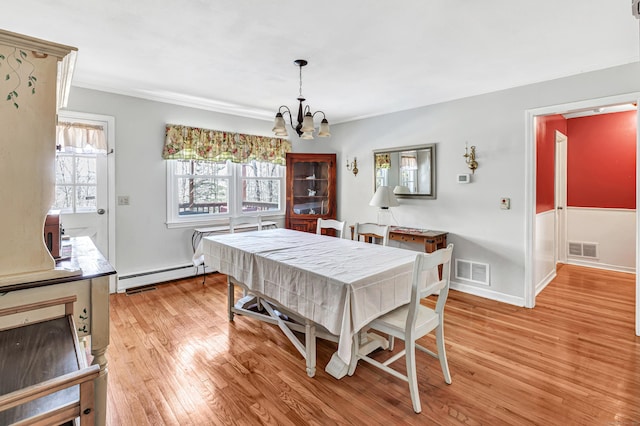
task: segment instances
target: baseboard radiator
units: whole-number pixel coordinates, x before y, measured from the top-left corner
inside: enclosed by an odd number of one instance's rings
[[[119,276],[117,286],[117,292],[124,292],[133,288],[150,285],[183,278],[192,277],[196,275],[197,271],[193,264],[186,265],[181,265],[173,267]]]

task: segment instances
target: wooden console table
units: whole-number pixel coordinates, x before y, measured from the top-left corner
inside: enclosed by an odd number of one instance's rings
[[[430,253],[442,248],[446,248],[447,244],[447,232],[438,231],[415,228],[398,226],[390,226],[389,233],[389,239],[402,242],[420,244],[423,246],[426,253]],[[382,236],[375,235],[364,235],[368,238],[382,238]],[[354,239],[354,225],[351,226],[351,238]]]
[[[48,300],[73,296],[78,299],[74,303],[73,315],[79,337],[90,335],[91,351],[93,358],[92,364],[100,367],[99,375],[95,380],[95,425],[106,425],[107,380],[108,376],[106,352],[109,344],[109,276],[117,272],[97,249],[89,237],[71,238],[71,254],[69,258],[58,262],[55,266],[72,270],[81,269],[81,274],[68,277],[4,285],[0,285],[0,310],[22,305],[39,303]],[[46,313],[40,314],[34,312],[0,318],[0,330],[11,327],[18,323],[37,322],[46,318]]]

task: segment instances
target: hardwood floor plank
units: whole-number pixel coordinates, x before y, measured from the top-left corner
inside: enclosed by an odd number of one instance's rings
[[[226,310],[226,276],[210,273],[203,287],[201,276],[157,285],[157,290],[130,295],[111,295],[111,343],[109,350],[108,425],[115,425],[385,425],[577,425],[630,426],[640,423],[640,338],[634,335],[635,275],[566,265],[559,269],[558,277],[538,295],[535,309],[522,308],[452,291],[445,312],[445,340],[453,384],[445,384],[438,362],[425,354],[417,353],[418,377],[423,413],[413,413],[407,384],[362,362],[353,376],[336,380],[323,370],[336,348],[336,343],[318,340],[316,377],[307,377],[303,358],[276,326],[239,316],[229,323]],[[420,340],[424,346],[435,347],[432,335]],[[391,353],[380,350],[374,357],[385,360]],[[402,342],[396,343],[396,351],[402,349]]]

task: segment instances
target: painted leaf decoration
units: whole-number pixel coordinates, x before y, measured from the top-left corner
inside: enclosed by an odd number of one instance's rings
[[[15,58],[16,62],[19,62],[17,63],[22,64],[22,62],[19,58]]]
[[[35,76],[31,76],[31,78],[34,82],[38,80],[37,79]]]
[[[28,57],[27,56],[27,55],[24,51],[20,50],[20,55],[24,58]]]
[[[10,75],[8,74],[6,74],[5,79],[5,80],[9,80],[10,79]]]
[[[14,102],[13,105],[16,107],[14,108],[19,108],[19,105],[18,104]]]
[[[12,94],[16,97],[18,97],[18,93],[15,91],[13,91]]]
[[[32,94],[35,94],[35,88],[32,88]]]
[[[13,95],[9,94],[8,95],[6,99],[7,101],[11,100],[12,96]]]

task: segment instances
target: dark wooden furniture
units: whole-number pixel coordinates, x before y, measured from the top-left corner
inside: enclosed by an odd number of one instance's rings
[[[447,247],[447,232],[429,230],[423,229],[398,226],[390,226],[388,239],[396,241],[421,244],[423,246],[426,253],[431,253],[439,249]],[[373,242],[383,237],[375,234],[361,234],[360,235],[364,236],[367,242]],[[351,229],[351,238],[354,239],[354,227],[352,224]],[[440,278],[442,278],[442,265],[439,269]]]
[[[79,418],[82,426],[94,424],[94,380],[100,373],[99,365],[87,366],[87,354],[79,343],[73,316],[73,305],[76,300],[75,295],[53,300],[0,309],[0,317],[41,310],[57,308],[57,314],[50,315],[49,319],[23,325],[19,324],[0,332],[0,424],[5,425],[17,423],[23,424],[56,425]]]
[[[446,248],[447,244],[447,232],[438,231],[398,226],[390,226],[389,233],[389,240],[399,241],[401,242],[422,244],[426,253],[430,253],[442,248]],[[363,235],[370,240],[373,238],[382,238],[381,236],[375,235]],[[354,239],[354,227],[352,224],[351,229],[351,238]]]
[[[291,229],[307,232],[316,233],[317,218],[330,219],[336,219],[337,210],[336,203],[336,154],[326,154],[288,153],[286,157],[286,202],[285,227]]]

